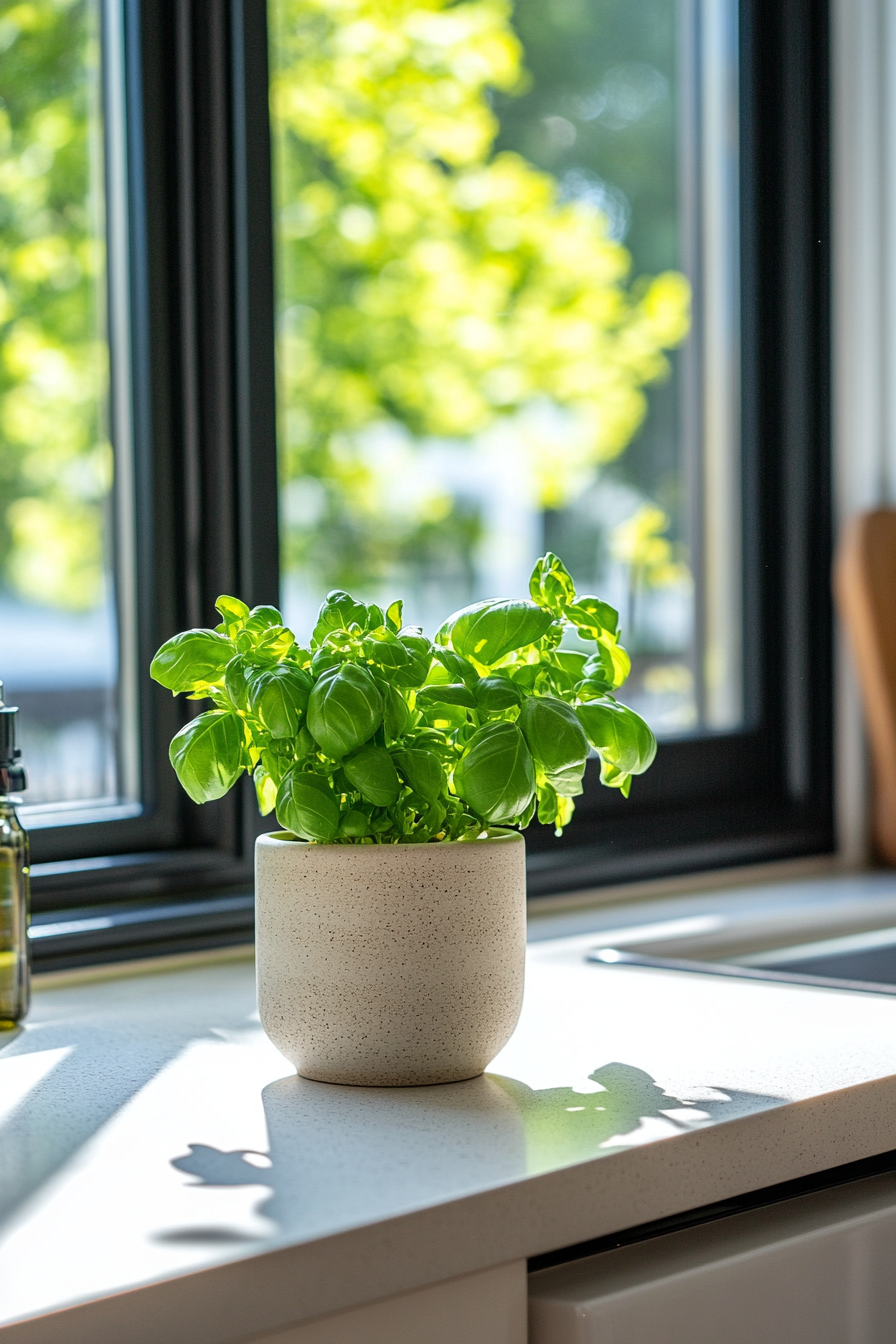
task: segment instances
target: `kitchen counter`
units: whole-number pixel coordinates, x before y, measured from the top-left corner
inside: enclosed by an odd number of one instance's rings
[[[39,984],[26,1028],[0,1046],[0,1344],[86,1344],[105,1337],[135,1344],[230,1344],[371,1301],[498,1266],[896,1148],[896,998],[584,962],[593,934],[537,943],[530,948],[525,1005],[518,1030],[484,1077],[451,1086],[388,1090],[338,1087],[299,1079],[261,1031],[255,1011],[252,962],[239,958],[152,973]]]

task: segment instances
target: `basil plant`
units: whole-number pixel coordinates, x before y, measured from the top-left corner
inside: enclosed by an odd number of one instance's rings
[[[187,794],[200,804],[225,795],[245,770],[252,776],[263,816],[275,811],[279,825],[303,840],[324,843],[408,843],[476,839],[494,826],[526,827],[536,815],[560,834],[572,816],[589,754],[599,756],[602,783],[628,795],[632,777],[649,768],[657,746],[648,724],[613,696],[630,671],[630,659],[619,642],[617,612],[596,597],[578,595],[563,563],[550,552],[537,562],[530,581],[530,599],[480,601],[448,617],[431,642],[419,627],[403,625],[401,601],[384,610],[333,590],[322,605],[307,648],[299,644],[274,607],[249,607],[234,597],[221,596],[216,605],[223,621],[214,629],[189,630],[164,643],[152,662],[151,675],[166,688],[214,705],[187,724],[171,741],[170,760]],[[568,631],[574,640],[587,653],[562,646]]]

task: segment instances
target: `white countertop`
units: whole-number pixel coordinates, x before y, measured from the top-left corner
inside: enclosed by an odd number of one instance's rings
[[[139,1344],[225,1344],[377,1298],[607,1234],[657,1218],[896,1148],[896,998],[585,963],[582,949],[601,940],[592,936],[533,945],[520,1027],[484,1077],[467,1083],[412,1089],[351,1089],[301,1080],[263,1035],[254,1011],[253,964],[241,961],[78,984],[39,984],[26,1028],[0,1049],[0,1342],[10,1344],[88,1344],[100,1335]]]

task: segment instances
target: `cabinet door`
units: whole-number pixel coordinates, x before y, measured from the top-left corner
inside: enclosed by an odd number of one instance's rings
[[[731,1344],[892,1344],[896,1315],[896,1176],[887,1175],[791,1200],[534,1273],[530,1277],[530,1344],[692,1344],[696,1338]]]

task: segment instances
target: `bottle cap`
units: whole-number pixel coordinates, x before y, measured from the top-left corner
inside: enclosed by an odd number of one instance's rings
[[[12,790],[19,791],[25,787],[25,774],[21,766],[17,764],[21,757],[21,752],[16,739],[17,707],[5,705],[3,699],[3,685],[0,681],[0,792]]]

